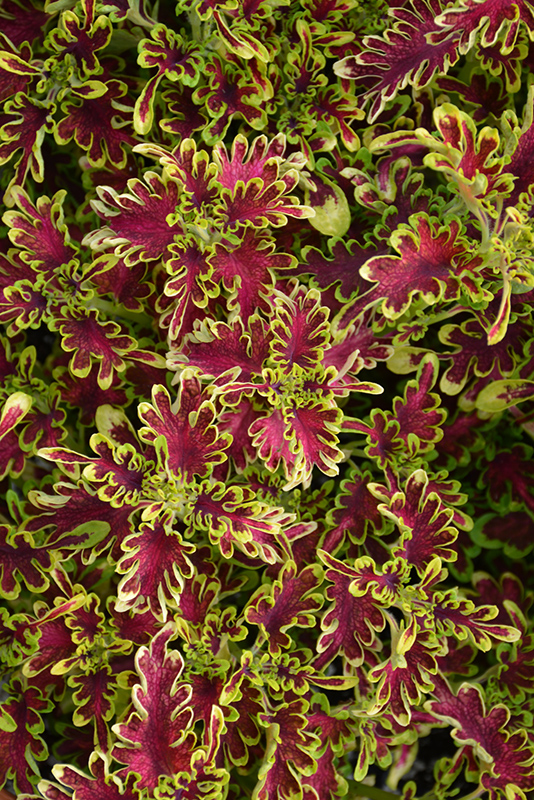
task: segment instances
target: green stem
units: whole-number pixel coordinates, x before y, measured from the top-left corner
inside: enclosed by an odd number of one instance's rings
[[[350,779],[348,782],[352,790],[351,794],[347,795],[347,800],[353,800],[357,797],[369,798],[369,800],[398,800],[399,794],[383,790],[373,786],[368,785],[362,782],[358,782]],[[480,786],[476,789],[458,800],[477,800],[484,792],[484,788]],[[433,800],[437,797],[433,792],[429,792],[421,797],[420,800]]]
[[[457,182],[460,195],[469,211],[480,221],[482,237],[480,248],[480,252],[485,253],[489,250],[491,239],[490,227],[488,218],[481,206],[478,200],[473,194],[471,188],[460,181]]]
[[[349,784],[353,790],[352,794],[347,797],[356,797],[356,796],[369,798],[369,800],[398,800],[399,795],[366,784],[362,782],[357,782],[350,779]]]
[[[202,33],[202,24],[197,12],[195,10],[187,13],[188,20],[191,26],[192,30],[192,37],[193,41],[200,42],[203,40]]]
[[[484,792],[485,791],[484,787],[479,787],[479,788],[475,790],[467,795],[465,795],[459,800],[475,800],[481,796]]]
[[[428,316],[427,318],[430,324],[434,324],[443,320],[448,319],[453,316],[464,312],[465,308],[459,306],[455,308],[449,309],[438,314],[433,315],[432,317]]]
[[[482,683],[486,681],[491,677],[497,674],[499,669],[501,665],[499,664],[495,664],[487,669],[480,677],[477,677],[477,682]]]
[[[87,306],[101,312],[111,318],[115,317],[146,325],[151,328],[154,320],[147,314],[143,312],[137,312],[126,309],[124,306],[117,304],[99,298],[91,300]]]

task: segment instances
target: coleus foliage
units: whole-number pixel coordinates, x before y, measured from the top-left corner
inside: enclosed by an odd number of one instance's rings
[[[0,0],[0,182],[4,206],[0,271],[0,787],[2,797],[57,800],[324,800],[341,797],[519,800],[534,796],[534,643],[532,627],[534,524],[534,261],[533,9],[524,0],[409,0],[388,4],[380,0],[181,0],[176,4],[138,0]]]

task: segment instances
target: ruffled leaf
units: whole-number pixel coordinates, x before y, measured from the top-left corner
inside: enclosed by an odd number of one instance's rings
[[[315,591],[322,581],[322,570],[316,563],[298,572],[294,563],[289,561],[282,569],[277,580],[270,586],[261,587],[251,598],[244,614],[248,622],[258,625],[268,642],[269,652],[275,655],[291,645],[291,640],[286,631],[295,626],[306,628],[315,626],[315,613],[322,607],[323,597]]]
[[[461,225],[457,219],[452,219],[446,226],[438,226],[437,221],[430,218],[425,214],[418,214],[410,219],[411,228],[400,228],[391,235],[391,243],[400,255],[396,256],[385,255],[372,257],[359,271],[366,280],[378,282],[379,286],[375,290],[375,297],[382,298],[381,312],[390,319],[396,319],[408,309],[415,298],[420,297],[429,305],[443,299],[450,300],[457,298],[463,292],[476,298],[480,293],[477,287],[479,270],[483,264],[482,256],[473,256],[467,241],[461,234]]]
[[[188,372],[184,372],[181,377],[178,398],[172,407],[168,391],[161,385],[152,388],[152,404],[142,402],[139,407],[139,416],[146,426],[140,433],[142,440],[155,445],[160,461],[172,476],[183,481],[189,480],[195,475],[203,477],[211,472],[214,465],[221,463],[224,459],[224,452],[231,442],[228,435],[219,433],[214,423],[216,414],[214,406],[202,391],[199,381]]]
[[[138,787],[154,789],[158,784],[161,775],[192,777],[191,759],[196,737],[192,730],[193,710],[188,706],[192,690],[185,685],[178,683],[183,667],[183,659],[177,651],[168,649],[168,643],[172,635],[172,626],[167,626],[159,632],[148,647],[141,647],[136,653],[136,670],[140,680],[132,688],[132,702],[135,708],[124,721],[115,725],[113,729],[120,741],[113,750],[113,757],[122,764],[128,764],[116,774],[125,780],[131,772],[139,774]]]
[[[36,761],[44,761],[48,756],[47,746],[41,736],[45,727],[41,714],[51,710],[52,703],[42,695],[40,690],[32,686],[25,687],[17,681],[13,687],[16,694],[0,705],[0,786],[3,786],[8,778],[13,778],[16,792],[31,792],[40,777]]]

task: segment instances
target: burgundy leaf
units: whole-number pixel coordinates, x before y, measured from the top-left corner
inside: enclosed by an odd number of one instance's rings
[[[297,573],[294,562],[288,562],[281,570],[278,578],[271,587],[262,587],[251,597],[244,615],[248,622],[258,625],[268,642],[269,652],[275,655],[291,645],[291,637],[285,632],[295,626],[306,628],[316,625],[316,612],[322,607],[323,597],[315,591],[322,581],[322,569],[315,563]]]
[[[347,532],[351,541],[358,544],[362,543],[370,531],[381,532],[384,526],[385,519],[378,511],[379,501],[368,491],[368,484],[371,477],[370,473],[366,471],[361,473],[354,467],[349,478],[341,482],[340,491],[336,498],[335,509],[329,510],[327,518],[330,527],[323,541],[322,549],[333,554],[344,543]]]
[[[497,509],[507,510],[515,502],[523,503],[534,514],[534,468],[531,457],[532,453],[531,449],[521,444],[517,444],[507,451],[499,451],[489,464],[485,473],[484,485],[488,487],[488,495],[491,503]]]
[[[13,199],[20,210],[7,212],[4,216],[4,221],[10,228],[10,239],[18,248],[23,261],[45,273],[47,277],[53,277],[55,271],[60,265],[69,263],[77,254],[78,250],[70,241],[62,207],[66,192],[60,189],[51,199],[41,195],[34,206],[25,190],[15,187],[12,191]]]
[[[318,400],[307,405],[288,407],[281,412],[275,411],[267,416],[257,419],[250,427],[249,431],[259,456],[273,472],[281,461],[288,481],[287,489],[302,482],[306,487],[310,481],[313,468],[316,464],[325,474],[332,475],[337,474],[338,469],[336,465],[344,456],[338,446],[338,438],[336,434],[341,418],[341,410],[334,404]]]
[[[197,131],[203,129],[206,125],[206,119],[200,112],[199,106],[193,101],[193,90],[189,87],[181,87],[179,88],[173,88],[162,93],[162,97],[167,107],[167,112],[172,116],[164,118],[160,121],[160,125],[163,130],[172,134],[183,140],[189,139]]]
[[[381,309],[383,314],[390,319],[396,319],[408,309],[413,299],[419,296],[428,304],[454,299],[463,291],[477,297],[477,276],[483,261],[482,256],[473,256],[467,241],[460,234],[460,222],[452,219],[448,225],[437,227],[437,223],[425,214],[417,214],[411,218],[410,223],[413,229],[400,228],[391,235],[391,242],[400,255],[395,257],[387,255],[371,257],[360,270],[362,276],[369,281],[375,281],[379,284],[374,290],[375,297],[383,299]]]
[[[314,290],[309,290],[305,296],[300,296],[297,303],[281,302],[271,328],[274,334],[271,346],[271,359],[285,372],[289,372],[292,368],[296,364],[304,370],[312,368],[321,360],[323,349],[330,338],[330,331],[328,323],[328,308],[319,305],[320,295]]]
[[[18,532],[7,525],[0,524],[0,593],[3,598],[12,600],[19,596],[20,590],[20,580],[23,579],[28,589],[34,592],[41,593],[47,588],[49,581],[44,573],[48,572],[52,565],[50,553],[45,549],[36,547],[32,535],[28,532]]]
[[[339,281],[338,293],[340,297],[346,300],[365,294],[371,289],[371,283],[361,277],[360,269],[368,260],[372,251],[376,251],[376,246],[370,245],[363,246],[354,240],[347,243],[339,239],[331,248],[333,259],[327,258],[316,248],[309,246],[303,248],[302,255],[308,267],[307,271],[313,275],[322,290]],[[382,254],[387,252],[386,246],[381,245],[378,254]]]
[[[280,227],[286,225],[289,216],[299,219],[309,218],[314,215],[313,209],[300,204],[296,196],[287,193],[296,187],[297,179],[295,174],[290,171],[285,174],[284,178],[270,184],[266,185],[261,178],[254,178],[247,182],[239,180],[232,191],[223,188],[221,195],[221,203],[216,209],[216,214],[230,231],[234,231],[242,226],[251,226],[255,228]]]
[[[512,511],[504,516],[486,515],[479,520],[475,529],[470,535],[475,542],[486,548],[503,548],[503,552],[508,556],[514,559],[523,559],[534,549],[534,520],[524,511]]]
[[[45,725],[40,713],[51,710],[51,701],[43,697],[40,690],[30,686],[24,689],[18,680],[14,687],[17,694],[1,704],[2,724],[0,728],[0,786],[4,785],[7,778],[13,778],[15,790],[19,792],[31,792],[39,779],[38,768],[36,762],[45,760],[49,754],[46,745],[40,735],[44,730]]]
[[[123,784],[115,775],[109,775],[108,766],[103,755],[95,751],[89,756],[89,764],[90,776],[75,767],[62,764],[55,765],[52,772],[62,784],[74,790],[73,796],[78,800],[122,800],[139,800],[141,795],[138,787],[134,787],[136,778],[131,774],[127,776]],[[50,800],[63,800],[63,797],[52,796],[49,789],[45,796]]]
[[[182,236],[179,241],[169,246],[170,257],[166,262],[166,269],[171,275],[164,287],[165,298],[159,298],[156,305],[157,310],[161,312],[160,326],[169,329],[169,336],[173,344],[176,340],[181,343],[185,335],[193,331],[196,320],[204,318],[212,306],[211,298],[219,294],[219,288],[212,279],[213,269],[208,261],[208,256],[193,236]]]
[[[136,339],[122,333],[121,325],[113,321],[101,322],[97,310],[80,308],[73,313],[68,307],[62,307],[62,314],[51,321],[50,328],[59,332],[62,338],[62,346],[65,351],[74,353],[70,360],[69,367],[73,374],[83,379],[90,373],[93,363],[99,363],[97,380],[101,389],[106,390],[112,385],[114,372],[120,372],[125,369],[124,356],[135,349]]]
[[[119,508],[115,508],[98,497],[95,490],[80,484],[60,483],[55,486],[56,495],[37,492],[31,495],[32,504],[29,509],[30,516],[25,522],[25,529],[32,531],[39,531],[54,525],[54,531],[48,535],[47,544],[48,548],[77,548],[81,547],[93,548],[98,544],[98,550],[101,551],[112,546],[111,558],[118,560],[122,552],[120,545],[123,539],[132,532],[133,526],[132,518],[136,509],[127,505]]]
[[[203,137],[210,145],[221,140],[226,132],[230,123],[235,116],[242,118],[254,129],[261,129],[265,126],[266,120],[265,111],[261,108],[262,100],[262,94],[259,87],[253,82],[244,80],[242,72],[228,60],[225,65],[218,56],[213,56],[204,69],[204,74],[209,82],[195,91],[193,99],[196,104],[202,103],[213,121],[203,130]]]
[[[380,506],[381,512],[396,523],[401,533],[401,543],[394,553],[405,558],[409,564],[415,566],[420,575],[423,576],[425,568],[437,554],[444,561],[455,561],[456,553],[451,547],[458,535],[458,531],[451,525],[453,512],[445,506],[437,493],[428,490],[428,477],[423,470],[415,470],[407,480],[404,491],[395,493],[388,504]]]
[[[168,511],[161,519],[157,519],[150,523],[143,523],[138,530],[121,544],[124,554],[116,568],[118,573],[124,575],[117,589],[117,612],[132,609],[142,611],[148,608],[165,623],[167,615],[167,601],[179,598],[184,577],[191,577],[193,569],[187,555],[195,550],[194,545],[184,542],[178,532],[172,529],[172,514]]]
[[[322,632],[317,643],[318,655],[314,661],[314,667],[319,670],[332,661],[340,651],[349,664],[360,666],[365,658],[366,651],[378,648],[377,632],[381,632],[385,626],[385,617],[379,605],[370,593],[355,597],[349,592],[352,576],[339,571],[341,563],[324,552],[322,558],[328,566],[335,567],[326,571],[326,578],[334,584],[326,589],[326,598],[332,602],[321,621]]]
[[[218,546],[224,558],[231,558],[236,547],[251,558],[259,558],[266,563],[274,563],[281,560],[277,538],[282,531],[282,527],[293,518],[281,508],[268,505],[256,499],[255,493],[246,486],[225,486],[219,481],[209,487],[205,485],[194,503],[191,516],[185,519],[193,527],[208,530],[211,543]]]
[[[81,75],[84,79],[100,72],[100,65],[95,53],[107,46],[112,36],[112,26],[109,19],[101,13],[93,22],[92,15],[85,14],[86,18],[83,23],[73,11],[67,10],[62,13],[61,28],[54,28],[47,38],[47,42],[60,56],[71,56],[74,60]]]
[[[166,218],[175,212],[180,196],[180,188],[174,181],[162,178],[151,171],[144,174],[144,183],[135,178],[128,181],[128,192],[120,195],[110,187],[98,187],[99,200],[92,201],[93,206],[101,218],[107,222],[108,226],[92,232],[85,237],[84,242],[97,251],[113,248],[115,255],[123,257],[128,267],[141,261],[156,260],[169,254],[168,249],[182,229],[178,222],[169,223]]]
[[[146,426],[140,433],[142,440],[150,444],[154,444],[164,465],[177,480],[188,481],[195,475],[202,477],[209,473],[215,465],[224,460],[224,452],[230,444],[229,435],[219,433],[214,423],[215,417],[215,408],[202,391],[199,381],[188,372],[184,372],[181,377],[179,394],[176,403],[171,407],[170,397],[164,386],[156,385],[152,391],[152,404],[142,402],[139,407],[139,416]]]
[[[186,40],[179,34],[160,23],[153,26],[150,32],[152,39],[142,39],[139,43],[138,63],[145,68],[157,68],[157,72],[145,85],[136,102],[136,130],[140,133],[146,134],[151,128],[153,119],[153,107],[156,89],[164,76],[173,81],[179,81],[189,86],[195,86],[198,81],[203,63],[202,52],[196,42]]]
[[[119,762],[128,765],[117,772],[118,777],[126,779],[133,771],[141,776],[136,786],[152,790],[157,787],[160,776],[181,773],[191,776],[192,766],[192,752],[196,738],[192,730],[193,712],[189,705],[192,690],[184,684],[178,686],[178,681],[183,669],[183,660],[178,651],[168,649],[167,645],[172,634],[172,626],[166,626],[154,637],[149,647],[141,647],[136,654],[136,670],[141,682],[134,685],[132,692],[135,709],[124,721],[116,724],[113,729],[120,741],[113,750],[113,757]]]
[[[57,144],[64,145],[74,139],[77,145],[87,152],[87,158],[91,166],[101,167],[108,161],[120,168],[125,167],[129,150],[135,143],[132,127],[132,108],[129,102],[125,100],[127,85],[117,80],[110,80],[106,85],[106,93],[93,99],[81,96],[77,97],[75,91],[71,92],[75,101],[62,104],[62,110],[65,115],[54,128]]]
[[[279,134],[269,141],[265,136],[256,137],[250,144],[243,135],[239,135],[233,140],[230,155],[222,141],[213,147],[213,157],[218,167],[218,182],[229,191],[233,191],[239,181],[247,182],[254,178],[260,178],[267,186],[279,179],[281,172],[280,168],[283,163],[297,167],[301,166],[298,154],[292,154],[287,160],[284,156],[286,149],[286,143],[283,135]]]
[[[2,14],[1,19],[2,33],[12,42],[15,47],[19,47],[25,42],[33,43],[36,38],[42,39],[42,30],[50,18],[50,16],[40,8],[36,8],[33,2],[22,4],[16,0],[4,0],[2,7]]]
[[[52,104],[47,104],[21,93],[5,103],[4,110],[9,116],[2,127],[2,141],[0,145],[0,164],[6,164],[18,150],[23,150],[15,165],[15,169],[10,185],[23,185],[29,170],[35,180],[41,182],[44,177],[44,164],[41,147],[45,134],[51,132],[53,126],[52,115],[56,107]],[[5,201],[10,202],[9,189],[5,197]]]
[[[522,22],[528,30],[534,28],[534,16],[531,6],[524,0],[518,0],[514,12],[504,0],[463,0],[461,6],[444,10],[436,20],[438,26],[446,28],[442,34],[437,33],[430,37],[430,41],[439,41],[446,37],[448,28],[454,28],[459,36],[459,52],[464,53],[471,47],[477,31],[481,32],[481,44],[487,47],[495,43],[498,37],[501,37],[501,46],[504,52],[509,52],[515,42],[519,26]]]
[[[124,258],[119,258],[111,267],[92,277],[92,281],[99,295],[110,294],[118,304],[122,304],[127,310],[140,313],[146,310],[148,299],[154,290],[153,286],[147,279],[148,268],[145,263],[127,264]]]
[[[101,405],[109,405],[124,408],[127,404],[126,394],[120,383],[118,376],[114,374],[112,382],[109,388],[103,390],[98,383],[98,369],[94,366],[86,377],[82,378],[73,375],[67,369],[59,368],[54,373],[56,381],[61,388],[61,399],[80,414],[80,424],[88,426],[93,425],[96,412]]]
[[[495,367],[498,377],[509,377],[513,371],[515,364],[515,360],[512,354],[514,346],[523,331],[520,320],[509,325],[505,336],[499,343],[488,345],[486,332],[479,321],[471,319],[459,325],[449,324],[442,326],[439,332],[440,339],[444,344],[455,346],[454,350],[447,354],[452,362],[450,366],[442,377],[440,385],[443,392],[452,395],[459,393],[464,387],[468,379],[474,375],[478,377],[489,375]]]
[[[393,403],[393,416],[400,424],[399,436],[406,444],[411,453],[424,452],[432,449],[435,443],[441,440],[443,432],[441,427],[446,417],[446,412],[438,407],[441,401],[438,394],[429,392],[436,382],[439,368],[438,361],[433,355],[423,359],[419,368],[417,380],[409,381],[406,387],[404,399],[396,398]]]
[[[293,267],[294,260],[290,255],[275,252],[275,244],[269,238],[248,227],[237,246],[223,242],[215,245],[213,254],[209,257],[208,262],[213,269],[212,280],[217,283],[221,282],[230,295],[227,302],[229,310],[238,310],[243,319],[247,319],[258,309],[268,313],[271,307],[267,298],[272,293],[279,271]]]
[[[313,774],[316,768],[314,756],[318,738],[305,730],[306,724],[305,714],[308,709],[308,703],[301,697],[289,703],[279,706],[274,712],[260,715],[261,723],[268,728],[268,735],[273,744],[268,752],[260,774],[259,785],[255,789],[258,800],[266,800],[277,796],[282,800],[287,800],[300,795],[303,776]]]
[[[423,696],[433,689],[435,676],[438,670],[436,656],[442,648],[437,640],[426,632],[421,632],[408,650],[401,646],[402,653],[396,651],[397,645],[396,636],[393,637],[391,658],[370,670],[369,678],[378,684],[372,709],[374,714],[387,708],[388,711],[401,726],[409,725],[414,710],[421,702]]]
[[[365,49],[356,56],[349,56],[335,65],[335,72],[342,77],[356,80],[357,84],[366,87],[364,97],[373,99],[368,121],[373,122],[382,110],[386,102],[394,98],[399,90],[403,89],[409,84],[420,89],[427,85],[438,72],[444,74],[459,58],[458,47],[460,32],[440,29],[436,21],[442,10],[440,0],[410,0],[405,7],[392,9],[395,23],[382,37],[368,35],[364,40]],[[436,32],[440,34],[439,42],[434,43],[429,36]]]
[[[432,714],[454,726],[452,735],[460,745],[467,743],[475,746],[482,772],[481,783],[491,800],[504,797],[515,790],[529,790],[532,785],[530,764],[531,758],[531,749],[527,747],[526,734],[523,730],[514,733],[505,729],[510,716],[509,710],[502,704],[494,705],[490,712],[486,713],[483,691],[479,686],[463,685],[456,696],[452,693],[445,681],[441,679],[435,689],[436,701],[429,703],[428,707]]]

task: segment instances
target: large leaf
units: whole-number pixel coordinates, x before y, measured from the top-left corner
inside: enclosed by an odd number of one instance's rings
[[[180,534],[172,529],[172,512],[168,511],[162,518],[141,525],[140,529],[122,543],[125,554],[116,566],[117,572],[123,576],[117,589],[117,611],[123,611],[133,608],[140,611],[149,608],[158,617],[166,621],[169,600],[179,599],[184,577],[191,577],[193,568],[186,554],[194,551],[194,545],[183,542]]]
[[[118,559],[122,553],[120,545],[122,541],[133,529],[132,517],[136,509],[128,505],[117,508],[99,498],[97,492],[82,483],[78,484],[65,483],[55,484],[55,494],[40,492],[32,493],[28,512],[30,516],[25,520],[24,529],[34,532],[53,527],[53,531],[47,534],[46,545],[57,550],[76,548],[95,553],[112,546],[112,557]]]
[[[328,309],[320,304],[320,294],[314,290],[309,290],[305,296],[301,295],[295,303],[289,303],[279,302],[275,318],[272,323],[273,339],[271,346],[271,358],[283,371],[289,373],[294,364],[305,370],[311,368],[321,361],[325,346],[331,337],[328,322]]]
[[[191,759],[196,738],[192,730],[193,711],[189,705],[191,690],[186,685],[178,683],[183,667],[183,659],[177,650],[168,650],[168,643],[172,635],[172,626],[167,626],[159,632],[148,647],[141,647],[136,654],[136,669],[140,682],[134,685],[132,691],[132,702],[135,708],[124,721],[115,725],[113,729],[120,741],[113,750],[113,757],[122,764],[128,764],[116,774],[125,780],[131,772],[139,774],[138,787],[153,790],[158,784],[161,775],[191,777],[192,769]]]
[[[52,565],[51,554],[44,548],[36,547],[31,533],[19,531],[7,525],[0,524],[0,598],[14,600],[20,593],[21,589],[20,582],[22,578],[30,591],[41,593],[48,587],[49,581],[45,573],[49,571]]]
[[[99,367],[97,379],[99,386],[105,390],[112,385],[114,371],[121,372],[126,366],[122,357],[132,352],[136,346],[136,340],[125,333],[119,324],[111,320],[101,321],[96,310],[82,307],[73,311],[64,306],[50,324],[51,329],[59,332],[62,338],[63,350],[73,353],[69,365],[74,375],[83,378],[89,374],[93,363],[98,363]]]
[[[216,413],[213,405],[202,391],[200,384],[189,372],[184,372],[181,377],[179,394],[176,403],[171,407],[170,395],[164,386],[156,385],[152,391],[152,404],[142,402],[139,407],[139,416],[146,426],[139,434],[144,441],[155,444],[161,462],[173,477],[183,481],[188,481],[195,475],[202,477],[212,472],[213,466],[225,460],[224,451],[228,448],[230,441],[228,434],[220,434],[214,423]]]
[[[56,764],[53,768],[53,774],[62,784],[72,789],[75,800],[124,800],[138,800],[140,796],[139,788],[134,787],[135,779],[133,775],[128,776],[123,784],[115,775],[109,773],[109,759],[94,751],[89,758],[89,767],[90,775],[72,766],[64,764]],[[39,788],[49,800],[63,800],[64,795],[51,794],[55,789],[54,785],[44,781]]]
[[[396,523],[401,533],[400,545],[394,550],[395,555],[404,557],[409,564],[415,566],[420,575],[424,574],[425,568],[437,554],[442,560],[451,561],[456,560],[456,551],[451,547],[459,533],[452,524],[453,511],[445,506],[437,493],[428,489],[429,478],[423,470],[416,470],[407,479],[404,490],[395,492],[388,502],[379,507],[380,511]],[[370,489],[379,497],[384,497],[381,489],[375,483]]]
[[[48,755],[47,747],[41,736],[45,727],[41,714],[51,710],[52,703],[42,695],[40,690],[32,686],[24,687],[18,680],[13,687],[15,694],[0,705],[0,787],[5,785],[7,778],[13,778],[16,792],[31,792],[39,777],[36,761],[44,761]]]
[[[283,508],[269,505],[259,500],[251,489],[245,486],[226,486],[219,481],[210,486],[204,484],[195,501],[191,505],[191,513],[186,516],[186,520],[192,527],[207,530],[212,543],[218,546],[223,556],[230,559],[236,548],[252,558],[259,558],[266,563],[273,563],[280,560],[278,536],[282,534],[283,526],[293,520],[293,516],[285,512]]]
[[[239,180],[232,191],[223,188],[221,195],[221,202],[216,209],[217,215],[228,230],[233,231],[243,226],[249,226],[259,229],[269,226],[278,227],[286,225],[289,217],[300,219],[308,218],[314,215],[313,209],[300,204],[296,196],[288,193],[295,189],[298,180],[298,176],[295,170],[289,170],[281,179],[266,185],[261,178],[253,178],[246,182]]]
[[[157,73],[148,81],[137,99],[135,109],[135,128],[138,133],[146,134],[150,130],[153,120],[153,108],[156,89],[164,76],[173,81],[179,81],[189,86],[195,86],[198,81],[203,63],[202,53],[197,43],[187,41],[179,34],[160,23],[151,28],[151,39],[142,39],[139,44],[139,51],[138,62],[145,68],[157,68]]]
[[[336,465],[344,456],[339,447],[337,434],[342,416],[341,411],[333,402],[328,403],[320,400],[304,405],[287,406],[253,422],[249,430],[260,458],[265,461],[266,466],[274,471],[282,461],[287,482],[286,487],[290,488],[301,483],[308,487],[313,468],[316,464],[326,475],[335,475],[339,471]]]
[[[99,167],[108,162],[120,168],[125,166],[129,149],[136,143],[133,135],[132,120],[133,108],[125,96],[128,86],[120,80],[110,80],[105,86],[105,92],[96,97],[86,97],[83,92],[72,91],[72,100],[63,104],[61,109],[67,115],[57,123],[54,132],[57,144],[64,145],[74,139],[77,145],[87,152],[87,158],[92,166]]]
[[[261,178],[267,185],[276,181],[280,176],[282,163],[286,169],[289,165],[300,170],[304,164],[301,154],[294,153],[285,159],[286,143],[284,134],[279,134],[269,141],[265,136],[256,137],[250,144],[243,135],[239,135],[233,140],[230,153],[222,142],[217,144],[213,149],[213,157],[219,169],[218,181],[224,187],[232,191],[239,180],[247,182],[253,178]]]
[[[315,614],[322,607],[323,597],[316,591],[322,581],[322,571],[319,565],[314,564],[298,572],[294,563],[289,561],[282,569],[277,580],[270,586],[263,586],[254,594],[247,605],[245,616],[248,622],[258,625],[268,642],[269,650],[272,654],[276,654],[291,645],[291,637],[285,632],[295,626],[307,628],[314,626],[316,622]]]
[[[409,724],[416,707],[421,704],[423,696],[434,688],[434,677],[438,670],[436,658],[442,651],[441,645],[431,634],[422,631],[411,645],[397,627],[391,623],[393,628],[390,658],[372,669],[369,674],[370,681],[377,683],[374,699],[369,710],[372,715],[386,709],[400,725],[405,726]]]
[[[372,495],[368,488],[370,473],[366,472],[360,473],[357,469],[353,468],[348,479],[341,482],[340,491],[335,500],[335,508],[328,511],[327,518],[330,527],[323,541],[322,548],[328,552],[333,553],[338,549],[348,533],[351,541],[359,544],[363,543],[370,530],[378,532],[383,529],[385,520],[378,510],[379,501]]]
[[[373,122],[382,110],[386,102],[394,98],[398,91],[409,85],[422,88],[430,82],[437,72],[444,73],[459,59],[458,46],[460,33],[446,28],[446,35],[435,45],[430,38],[433,32],[443,33],[435,21],[443,9],[439,0],[410,0],[406,7],[392,10],[396,20],[392,28],[388,29],[382,37],[368,35],[364,40],[365,49],[355,56],[350,56],[335,64],[335,73],[344,78],[356,79],[357,84],[365,86],[364,99],[374,99],[369,114],[369,120]]]
[[[278,707],[270,714],[260,714],[261,723],[268,729],[268,746],[258,775],[259,779],[253,794],[254,800],[268,800],[273,797],[277,797],[281,800],[288,800],[302,796],[300,784],[304,776],[312,774],[316,771],[315,752],[319,741],[317,736],[306,731],[306,713],[309,704],[300,698]]]
[[[452,736],[461,745],[468,744],[472,746],[481,770],[481,783],[491,800],[507,797],[519,797],[532,786],[532,774],[531,767],[533,756],[531,748],[527,746],[527,738],[524,730],[513,732],[507,724],[510,716],[509,710],[502,704],[494,705],[490,712],[486,712],[483,689],[479,686],[461,685],[456,696],[450,689],[444,680],[440,679],[435,695],[437,699],[428,703],[428,708],[432,714],[454,726]]]
[[[246,328],[241,317],[237,317],[232,324],[207,320],[202,327],[189,337],[186,345],[176,356],[190,365],[198,368],[206,376],[219,377],[225,373],[232,374],[241,381],[250,381],[254,375],[261,375],[264,364],[269,355],[272,336],[265,323],[259,316],[248,317]]]
[[[206,84],[196,89],[193,97],[196,104],[202,104],[212,119],[203,131],[203,138],[210,144],[214,144],[223,138],[233,117],[245,119],[252,129],[259,130],[265,128],[266,118],[265,111],[262,107],[263,99],[260,87],[240,70],[237,65],[228,60],[224,64],[220,57],[213,55],[205,68],[204,73],[208,80]]]
[[[155,172],[145,172],[144,182],[138,179],[129,179],[128,184],[128,193],[120,194],[112,187],[98,187],[99,200],[93,200],[93,205],[99,216],[106,221],[107,227],[99,229],[86,236],[84,242],[97,250],[113,250],[115,255],[123,257],[128,266],[140,261],[155,260],[169,253],[168,248],[174,241],[176,235],[182,233],[182,227],[175,222],[168,222],[167,217],[175,212],[181,193],[181,188],[175,181],[160,177]]]
[[[33,177],[37,182],[42,182],[44,175],[44,162],[41,150],[45,134],[52,131],[53,126],[52,115],[55,110],[55,106],[24,94],[20,93],[4,105],[4,109],[9,115],[8,120],[2,125],[2,141],[0,145],[0,164],[4,164],[10,161],[14,154],[23,150],[15,165],[15,172],[10,182],[10,187],[14,185],[22,186],[30,169]],[[12,204],[8,188],[5,197],[5,202]]]
[[[322,550],[321,558],[329,568],[325,577],[334,584],[326,589],[326,597],[331,603],[321,621],[322,632],[317,643],[318,655],[313,665],[320,670],[341,653],[350,665],[360,666],[365,658],[366,651],[379,649],[379,643],[376,634],[384,629],[386,621],[380,605],[370,593],[354,597],[348,590],[354,576],[351,569],[346,570],[344,564]]]
[[[399,256],[382,255],[371,257],[359,271],[366,280],[379,283],[374,292],[375,297],[382,299],[381,308],[383,314],[390,319],[396,319],[408,309],[415,298],[420,297],[429,305],[443,299],[448,300],[455,299],[463,292],[476,298],[480,293],[477,286],[478,274],[483,263],[482,257],[473,253],[468,242],[461,234],[461,225],[458,219],[451,219],[446,225],[440,226],[437,221],[424,213],[410,217],[410,227],[402,227],[393,233],[390,240],[392,245],[398,252]]]
[[[248,319],[259,307],[262,311],[269,312],[271,306],[267,299],[273,291],[279,271],[291,268],[295,263],[294,258],[284,253],[275,253],[275,246],[271,239],[251,228],[247,228],[238,245],[222,242],[216,245],[213,253],[209,258],[209,263],[213,268],[212,279],[216,282],[222,281],[223,286],[230,294],[228,301],[228,309],[239,311],[243,319]]]
[[[9,234],[11,241],[19,248],[22,260],[44,272],[49,277],[53,277],[55,270],[62,264],[66,264],[77,255],[78,249],[70,240],[67,226],[65,222],[63,205],[66,194],[66,190],[60,190],[51,198],[42,195],[34,205],[26,192],[19,187],[13,187],[12,196],[19,210],[6,212],[2,220],[11,228]]]
[[[215,297],[219,294],[219,288],[212,279],[213,269],[208,260],[211,249],[206,250],[193,235],[181,237],[179,241],[169,246],[170,257],[166,262],[166,268],[171,277],[167,280],[164,290],[165,298],[158,298],[157,310],[161,311],[160,324],[163,328],[169,328],[169,336],[172,342],[183,340],[184,335],[192,332],[197,319],[203,319],[209,306],[210,298]]]
[[[444,27],[445,31],[450,27],[454,28],[460,36],[459,47],[460,52],[464,53],[471,47],[477,32],[481,33],[481,44],[486,47],[493,45],[500,39],[501,50],[506,54],[511,50],[516,39],[519,26],[524,25],[528,31],[534,29],[534,15],[531,4],[523,0],[519,0],[515,5],[514,13],[510,15],[510,9],[505,0],[462,0],[454,6],[447,8],[436,20],[437,24]],[[444,37],[439,35],[430,36],[430,40],[438,40]]]

